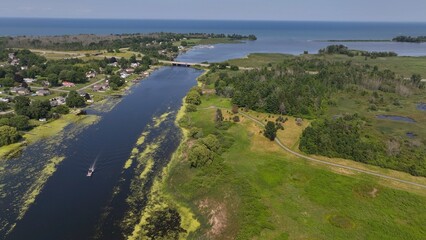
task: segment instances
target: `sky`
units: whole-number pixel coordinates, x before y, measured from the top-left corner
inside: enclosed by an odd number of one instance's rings
[[[143,0],[1,0],[0,9],[0,17],[26,17],[49,18],[90,18],[135,19],[191,19],[214,20],[278,20],[301,21],[363,21],[396,22],[426,22],[426,0],[153,0],[149,1]]]

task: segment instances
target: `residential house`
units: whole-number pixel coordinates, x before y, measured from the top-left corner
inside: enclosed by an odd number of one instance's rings
[[[15,54],[13,53],[9,53],[8,55],[9,59],[13,60],[14,58],[15,60]]]
[[[115,62],[108,64],[108,66],[118,67],[119,66],[118,62]]]
[[[126,71],[125,72],[129,74],[133,74],[135,70],[132,68],[128,68],[124,70]]]
[[[63,81],[62,84],[64,87],[75,87],[75,84],[71,82],[65,81]]]
[[[63,97],[59,97],[61,96],[50,99],[50,105],[53,107],[66,104],[66,99]]]
[[[15,66],[19,65],[19,59],[15,59],[13,60],[12,60],[10,64],[13,66]]]
[[[131,63],[130,67],[131,65],[131,68],[135,68],[140,66],[141,65],[137,62],[135,63]]]
[[[30,94],[30,90],[24,87],[15,87],[11,89],[12,94],[13,93],[17,93],[16,94],[24,96],[24,95],[28,95]]]
[[[50,95],[50,91],[46,89],[39,89],[41,90],[37,90],[36,93],[38,96],[45,96]]]
[[[96,92],[103,92],[109,89],[109,84],[107,83],[103,83],[105,84],[97,84],[93,86],[92,90]]]
[[[10,99],[6,98],[0,98],[0,102],[2,102],[9,103],[10,101]]]
[[[38,80],[31,78],[24,78],[23,80],[28,84],[30,84],[35,82]]]
[[[28,70],[28,66],[21,66],[21,70]]]
[[[95,78],[97,74],[97,72],[92,70],[93,71],[90,71],[86,73],[86,77],[90,79],[91,78]]]
[[[130,76],[131,75],[126,72],[124,71],[120,73],[120,77],[124,79]]]

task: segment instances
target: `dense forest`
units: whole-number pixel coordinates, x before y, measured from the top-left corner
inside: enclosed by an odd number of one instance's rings
[[[339,62],[331,62],[315,59],[310,60],[299,58],[295,58],[272,67],[268,67],[246,72],[231,76],[227,73],[221,73],[219,80],[214,83],[217,94],[227,97],[231,97],[233,103],[241,107],[246,107],[258,111],[299,116],[303,116],[309,118],[313,118],[321,115],[329,102],[331,93],[353,86],[368,89],[366,90],[389,92],[396,93],[402,95],[409,91],[414,91],[423,85],[418,80],[409,81],[402,79],[390,70],[380,70],[376,67],[355,65],[350,62],[341,63]]]
[[[331,45],[319,50],[319,54],[341,54],[346,55],[350,57],[359,56],[375,58],[380,57],[394,57],[398,56],[397,53],[393,52],[379,52],[373,51],[373,52],[357,50],[352,50],[347,47],[348,46],[342,45]]]
[[[394,38],[393,37],[392,41],[401,42],[417,43],[421,43],[426,42],[426,36],[420,36],[416,37],[408,36],[398,36]]]
[[[422,148],[423,144],[408,141],[404,142],[395,139],[390,136],[383,136],[373,130],[367,120],[358,115],[336,116],[332,118],[326,114],[328,108],[333,108],[336,104],[334,96],[340,93],[355,93],[365,100],[366,109],[375,111],[376,105],[383,101],[383,94],[391,94],[395,99],[409,96],[424,89],[424,83],[418,80],[422,78],[415,74],[411,79],[405,79],[388,70],[380,70],[376,67],[365,65],[359,65],[348,62],[330,62],[318,59],[293,58],[282,63],[256,70],[240,72],[232,72],[220,70],[216,73],[217,79],[214,84],[217,95],[232,98],[232,103],[244,108],[267,113],[283,114],[312,119],[317,119],[304,132],[301,138],[300,149],[306,153],[345,158],[389,168],[408,172],[414,175],[426,176],[426,149]],[[206,81],[210,78],[206,77],[201,79]]]
[[[426,176],[426,151],[420,147],[414,142],[405,141],[401,142],[393,138],[388,139],[384,141],[371,132],[365,126],[368,122],[357,115],[346,115],[335,119],[321,119],[315,121],[303,132],[300,143],[300,150],[310,154],[316,154],[331,157],[336,157],[350,159],[361,162],[407,172],[415,176]]]

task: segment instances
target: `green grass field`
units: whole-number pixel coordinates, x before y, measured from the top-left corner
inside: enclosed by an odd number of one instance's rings
[[[396,73],[405,77],[409,77],[413,74],[420,74],[426,79],[426,57],[396,57],[378,58],[374,59],[370,58],[366,59],[360,56],[353,57],[349,57],[345,55],[339,55],[335,54],[333,55],[301,55],[302,58],[316,58],[323,59],[331,61],[351,61],[355,63],[364,64],[368,64],[372,66],[378,65],[377,66],[382,69],[387,69],[391,70]],[[255,54],[251,54],[246,58],[229,60],[228,62],[232,65],[235,65],[243,67],[258,67],[265,66],[269,63],[280,62],[295,56],[290,55],[273,53],[257,53]]]
[[[252,122],[244,120],[223,133],[226,137],[233,140],[233,144],[222,155],[222,159],[203,169],[191,169],[188,162],[181,160],[171,170],[167,180],[167,190],[179,202],[191,208],[201,223],[200,229],[189,237],[192,239],[201,239],[207,237],[214,239],[423,239],[426,233],[426,209],[426,192],[415,193],[394,189],[381,184],[376,178],[362,174],[350,173],[339,174],[324,167],[314,165],[286,153],[262,136]],[[188,114],[192,125],[203,129],[204,135],[217,131],[214,125],[214,109],[206,109]],[[202,109],[219,103],[225,106],[226,100],[220,100],[214,97],[203,97]]]

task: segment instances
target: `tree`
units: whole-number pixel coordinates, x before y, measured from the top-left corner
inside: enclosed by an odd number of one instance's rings
[[[195,168],[204,166],[213,160],[213,152],[212,152],[203,144],[196,143],[189,151],[188,158],[191,164],[192,165],[190,166]]]
[[[136,63],[137,61],[136,62],[136,57],[137,56],[133,55],[129,58],[130,63]]]
[[[143,56],[141,62],[142,65],[146,65],[148,66],[152,64],[152,61],[150,57],[148,56]]]
[[[268,121],[265,127],[264,136],[271,140],[271,141],[275,140],[276,136],[277,129],[276,128],[274,123],[270,121]]]
[[[28,110],[29,117],[35,119],[47,118],[50,110],[51,108],[50,102],[47,100],[43,101],[39,100],[34,100],[36,101],[32,102]]]
[[[5,102],[0,102],[0,111],[4,111],[8,109],[9,107],[7,103]]]
[[[29,118],[26,116],[20,115],[16,115],[10,118],[10,124],[8,124],[12,127],[14,127],[18,130],[27,130],[29,127]]]
[[[61,114],[68,114],[69,112],[69,107],[65,105],[60,105],[56,107],[53,110],[54,113]]]
[[[206,146],[209,150],[213,152],[218,153],[221,148],[221,145],[218,139],[215,135],[209,134],[207,137],[200,139],[200,142]]]
[[[200,94],[196,91],[193,90],[188,93],[185,101],[190,104],[199,105],[201,104],[201,98]]]
[[[216,111],[215,120],[216,124],[221,124],[224,118],[223,117],[221,109],[217,109]]]
[[[232,113],[234,114],[238,114],[239,110],[238,105],[235,105],[235,103],[232,107]]]
[[[418,86],[420,83],[422,79],[421,75],[419,74],[413,74],[410,79],[412,83],[416,86]]]
[[[20,138],[21,137],[16,128],[8,126],[1,126],[0,129],[0,146],[8,145],[14,143],[16,143]]]
[[[199,138],[203,137],[203,132],[201,128],[198,128],[194,127],[190,129],[189,132],[189,136],[195,139],[199,139]]]
[[[22,96],[18,96],[14,98],[14,100],[15,104],[14,109],[16,113],[16,114],[21,115],[25,115],[27,117],[30,104],[30,100],[28,97]]]
[[[188,46],[188,42],[186,41],[182,41],[181,44],[181,46],[185,47]]]
[[[58,86],[59,84],[59,80],[58,75],[54,74],[56,73],[52,73],[48,75],[47,79],[48,79],[47,81],[49,82],[50,86]]]
[[[69,107],[81,107],[85,106],[85,102],[84,98],[79,95],[75,90],[74,90],[69,93],[67,98],[66,101],[66,105]]]
[[[124,85],[125,82],[126,81],[119,76],[117,75],[112,75],[110,78],[109,82],[111,87],[113,90],[117,90],[119,88]]]
[[[8,77],[0,79],[0,85],[4,86],[5,87],[13,87],[15,83],[15,81],[11,78]]]

